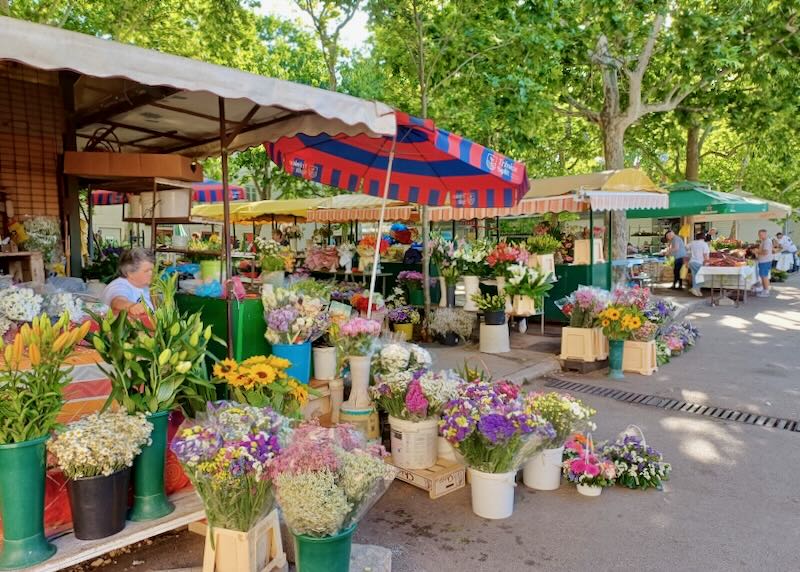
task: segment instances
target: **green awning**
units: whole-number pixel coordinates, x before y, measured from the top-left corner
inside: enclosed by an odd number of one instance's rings
[[[627,211],[628,218],[666,218],[709,214],[707,215],[753,213],[767,212],[768,204],[763,201],[730,193],[714,191],[699,183],[682,182],[674,184],[669,187],[669,209],[635,209]]]

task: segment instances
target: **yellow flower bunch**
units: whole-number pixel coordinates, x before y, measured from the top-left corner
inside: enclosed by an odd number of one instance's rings
[[[639,329],[643,324],[645,320],[640,310],[634,306],[622,305],[610,305],[599,314],[597,324],[603,329],[603,333],[611,340],[626,340],[631,338],[633,333]]]
[[[240,363],[230,359],[221,360],[213,367],[213,374],[217,382],[227,382],[235,400],[257,407],[269,406],[279,413],[286,415],[296,414],[309,400],[309,388],[288,375],[286,371],[291,364],[289,360],[272,355],[268,356],[261,355],[249,358]]]

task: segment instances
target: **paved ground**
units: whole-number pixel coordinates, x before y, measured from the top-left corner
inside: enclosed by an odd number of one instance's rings
[[[583,399],[598,409],[596,439],[612,438],[632,422],[643,429],[649,443],[659,449],[674,466],[673,477],[663,493],[607,489],[599,499],[582,498],[568,484],[553,492],[534,492],[518,485],[514,517],[503,521],[487,521],[472,515],[468,488],[435,501],[416,488],[398,481],[373,509],[356,533],[355,542],[386,546],[394,552],[393,570],[400,572],[583,570],[710,571],[797,570],[797,531],[800,524],[800,495],[796,484],[800,466],[800,433],[722,421],[584,395]],[[649,377],[629,374],[623,382],[612,382],[600,374],[575,377],[584,383],[615,387],[800,420],[800,280],[796,276],[788,284],[775,288],[777,295],[769,300],[752,298],[744,307],[711,308],[702,301],[682,298],[703,335],[698,346]],[[460,366],[465,356],[481,357],[495,376],[534,377],[520,373],[529,368],[552,369],[553,338],[528,335],[514,340],[514,351],[501,357],[478,354],[475,348],[436,348],[437,362],[443,367]],[[198,565],[202,558],[199,539],[185,533],[120,558],[118,564],[102,570],[153,570]],[[542,387],[545,380],[533,380],[531,387]],[[132,559],[143,562],[132,568]]]

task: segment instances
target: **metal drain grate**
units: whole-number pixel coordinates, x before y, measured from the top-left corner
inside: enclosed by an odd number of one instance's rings
[[[577,393],[583,393],[630,403],[655,407],[666,410],[683,412],[722,420],[796,432],[800,432],[800,421],[773,417],[734,410],[693,403],[676,399],[586,384],[554,378],[548,378],[545,387]]]

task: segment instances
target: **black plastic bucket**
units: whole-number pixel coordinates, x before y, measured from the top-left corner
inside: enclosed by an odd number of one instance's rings
[[[126,517],[129,485],[131,471],[130,467],[107,476],[99,476],[79,479],[69,480],[67,485],[73,520],[73,526],[75,537],[81,540],[92,540],[104,538],[115,534],[124,529]]]
[[[484,318],[486,325],[501,325],[505,324],[506,318],[504,310],[499,310],[497,311],[484,311]]]

